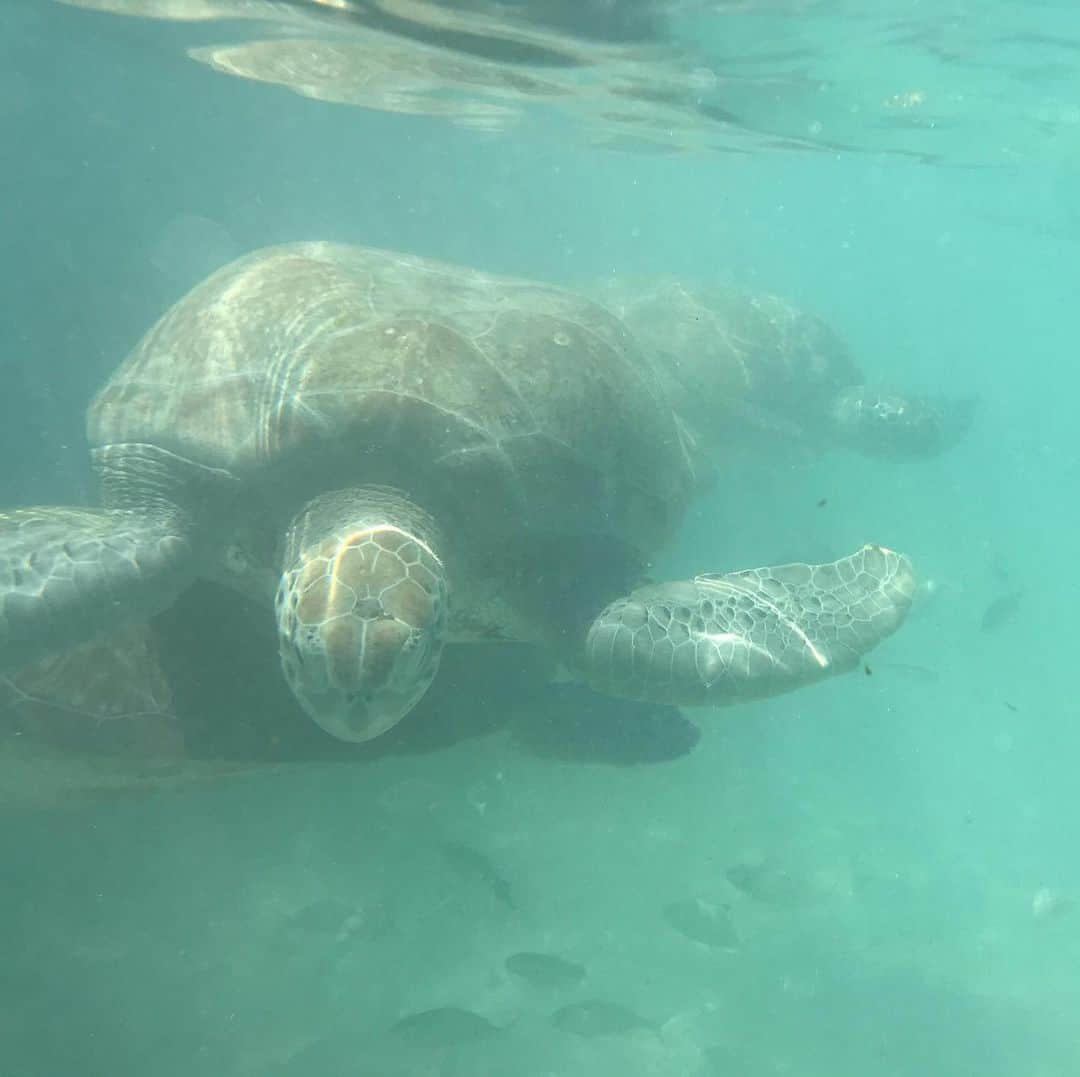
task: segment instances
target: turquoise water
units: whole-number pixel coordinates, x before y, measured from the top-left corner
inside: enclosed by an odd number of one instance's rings
[[[661,577],[839,555],[871,540],[907,551],[934,593],[859,674],[727,711],[692,711],[643,733],[635,711],[578,694],[516,654],[495,670],[449,664],[424,715],[384,749],[345,760],[304,740],[303,762],[188,787],[179,764],[149,766],[120,791],[26,755],[3,712],[0,1073],[16,1075],[303,1075],[307,1077],[701,1075],[1070,1077],[1080,1072],[1078,961],[1075,651],[1077,491],[1075,287],[1080,241],[1080,18],[1069,3],[787,3],[547,4],[262,3],[257,0],[11,0],[0,14],[4,304],[0,316],[0,505],[92,500],[81,420],[88,398],[165,307],[231,257],[270,243],[320,238],[384,247],[580,288],[602,276],[718,277],[782,295],[829,321],[869,372],[915,391],[978,398],[977,421],[959,446],[934,459],[880,460],[838,451],[740,463],[698,504],[654,573]],[[238,653],[173,626],[179,693],[208,721],[253,727],[297,718],[273,681],[273,642],[203,593]],[[551,953],[586,970],[582,981],[547,985],[517,976],[504,962],[518,951]],[[728,942],[709,945],[674,927],[670,907],[691,904]],[[246,42],[296,42],[300,51],[231,53]]]

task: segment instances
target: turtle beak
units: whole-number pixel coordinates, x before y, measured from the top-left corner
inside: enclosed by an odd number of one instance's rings
[[[302,637],[282,641],[283,663],[291,649],[299,670],[290,680],[294,694],[310,717],[327,732],[339,740],[358,742],[369,741],[391,729],[416,706],[434,679],[439,663],[439,648],[433,632],[412,628],[387,617],[358,623],[351,619],[340,619],[324,627],[320,639],[308,642]]]

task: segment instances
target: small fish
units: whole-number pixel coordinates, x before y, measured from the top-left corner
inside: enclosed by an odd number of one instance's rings
[[[656,1031],[655,1025],[626,1007],[601,1000],[588,1000],[565,1006],[552,1015],[551,1022],[559,1030],[589,1039],[630,1034],[635,1031],[646,1030]]]
[[[719,950],[734,951],[738,949],[738,939],[727,906],[714,904],[697,898],[666,905],[663,910],[664,918],[671,927],[689,939]]]
[[[927,666],[908,663],[888,662],[879,664],[878,668],[883,668],[897,673],[910,680],[931,683],[940,681],[940,674],[932,668]]]
[[[344,924],[356,911],[355,907],[333,898],[327,898],[313,901],[292,913],[288,918],[287,925],[291,929],[304,934],[323,935],[336,935]]]
[[[1009,711],[1013,713],[1018,713],[1019,709],[1016,705],[1007,700],[1003,701],[1005,706]]]
[[[409,1015],[398,1021],[391,1029],[396,1036],[416,1046],[432,1048],[447,1048],[492,1038],[504,1030],[472,1011],[455,1007],[440,1007]]]
[[[502,875],[487,856],[468,845],[456,842],[446,842],[441,847],[443,855],[463,880],[477,882],[485,886],[501,904],[512,910],[517,910],[519,907],[514,897],[511,885]]]
[[[828,499],[823,497],[819,499],[816,503],[816,508],[822,508],[826,507],[828,503]]]
[[[785,905],[800,904],[809,897],[806,886],[789,871],[770,862],[759,863],[739,863],[731,866],[725,872],[726,878],[734,887],[748,897],[766,904]]]
[[[586,975],[586,967],[554,955],[538,952],[523,951],[513,954],[506,958],[504,963],[507,970],[535,987],[554,989],[567,989],[576,986],[582,982]]]
[[[998,597],[989,604],[984,611],[980,621],[982,632],[992,632],[998,630],[1014,618],[1020,605],[1020,593],[1012,592]]]
[[[873,671],[868,664],[864,664],[863,669],[864,674],[869,677],[873,675]]]
[[[1034,895],[1032,901],[1032,915],[1035,920],[1043,920],[1051,918],[1056,918],[1069,912],[1074,908],[1075,903],[1073,898],[1063,890],[1042,887]]]

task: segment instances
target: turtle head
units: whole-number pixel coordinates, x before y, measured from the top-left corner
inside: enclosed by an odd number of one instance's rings
[[[327,523],[342,517],[341,495],[329,495],[340,503],[327,507],[322,497],[307,507],[291,528],[276,603],[280,658],[285,676],[302,707],[319,726],[338,739],[357,742],[373,739],[397,724],[418,702],[436,676],[445,635],[448,589],[442,562],[424,536],[394,520],[398,513],[359,511],[348,525],[326,528]]]
[[[974,417],[976,403],[974,399],[944,400],[879,391],[867,386],[854,386],[841,391],[833,401],[832,417],[842,443],[869,456],[892,457],[935,456],[953,447],[968,432]]]

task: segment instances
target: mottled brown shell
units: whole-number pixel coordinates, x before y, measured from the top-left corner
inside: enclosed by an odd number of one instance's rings
[[[94,446],[151,443],[203,465],[226,470],[248,486],[287,492],[298,501],[337,486],[376,483],[398,486],[444,517],[512,535],[529,528],[560,534],[632,534],[636,548],[649,551],[665,540],[678,522],[692,479],[681,435],[656,375],[620,322],[598,305],[562,290],[383,251],[321,243],[266,248],[223,268],[177,303],[143,339],[90,407],[87,430]]]

